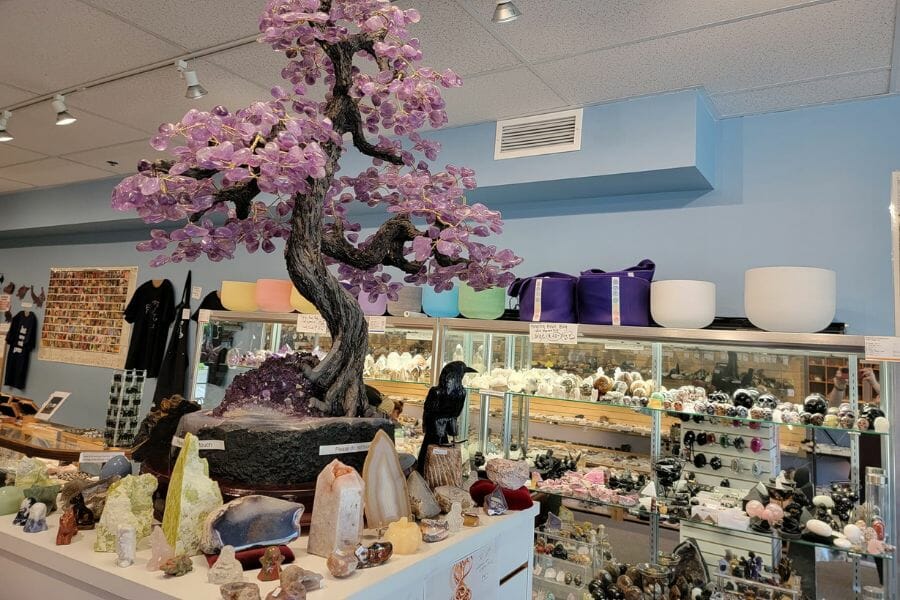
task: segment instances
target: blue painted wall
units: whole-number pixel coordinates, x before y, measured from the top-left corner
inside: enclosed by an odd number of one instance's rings
[[[890,173],[900,165],[900,98],[893,97],[722,121],[717,128],[705,127],[702,134],[717,137],[715,157],[697,157],[698,164],[714,170],[716,189],[571,200],[561,203],[549,192],[543,200],[519,205],[503,201],[507,225],[501,244],[515,249],[526,259],[520,270],[523,275],[549,269],[575,272],[586,267],[622,268],[648,256],[658,262],[658,278],[701,278],[717,282],[719,315],[743,315],[743,272],[749,267],[786,264],[830,267],[838,272],[838,319],[847,321],[853,334],[893,334],[889,212]],[[133,251],[133,242],[0,249],[0,270],[11,280],[46,285],[50,266],[141,265],[140,281],[161,275],[172,278],[179,289],[187,267],[168,267],[158,272],[145,267],[150,257]],[[58,414],[61,422],[97,426],[102,422],[110,371],[39,361],[34,356],[27,394],[40,401],[56,388],[73,391],[73,397]],[[228,263],[199,262],[194,265],[195,282],[209,290],[223,279],[252,279],[285,274],[280,253],[240,258]],[[487,163],[472,150],[476,139],[493,139],[493,124],[445,132],[444,162],[462,163],[468,152],[478,168],[480,181],[496,184],[513,162]],[[528,171],[533,178],[557,179],[559,158],[535,159]],[[558,156],[585,166],[615,154],[604,149],[601,138],[592,151]],[[91,194],[76,201],[108,202],[104,186],[86,186]],[[0,220],[7,209],[14,196],[0,197]],[[70,202],[77,187],[58,195]],[[673,152],[677,149],[661,147],[660,152]]]

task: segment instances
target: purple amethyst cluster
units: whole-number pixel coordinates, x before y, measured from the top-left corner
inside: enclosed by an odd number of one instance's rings
[[[299,417],[315,417],[322,416],[319,411],[310,407],[310,401],[314,396],[314,385],[303,373],[305,367],[314,368],[320,361],[310,353],[294,353],[283,356],[274,355],[269,357],[256,369],[236,376],[226,391],[223,402],[211,412],[214,416],[221,417],[236,411],[250,412],[278,413]]]

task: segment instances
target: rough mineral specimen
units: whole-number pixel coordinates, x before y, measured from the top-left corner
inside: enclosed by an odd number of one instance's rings
[[[163,530],[169,543],[175,548],[176,553],[192,556],[200,553],[200,538],[206,516],[223,504],[222,496],[217,483],[209,478],[207,461],[199,457],[199,440],[189,432],[184,439],[184,445],[181,450],[172,473],[167,493],[165,511],[163,521]]]
[[[364,465],[363,478],[365,482],[365,514],[367,523],[370,528],[382,528],[402,518],[406,520],[412,518],[405,476],[401,468],[393,442],[384,431],[379,431],[372,442]]]
[[[220,593],[223,600],[261,600],[259,587],[256,583],[246,582],[237,582],[235,583],[229,583],[225,584],[220,587]]]
[[[352,549],[339,549],[332,552],[327,559],[327,567],[332,576],[336,578],[344,578],[349,576],[356,571],[358,564],[358,560]]]
[[[169,544],[160,526],[155,526],[150,536],[151,556],[147,563],[146,568],[149,571],[156,571],[161,569],[162,564],[175,557],[175,552]]]
[[[473,508],[475,505],[469,493],[462,489],[450,486],[440,486],[434,490],[436,498],[440,506],[442,512],[449,512],[454,502],[459,502],[463,511]]]
[[[462,458],[460,446],[450,446],[430,445],[427,449],[424,468],[424,475],[429,487],[434,488],[445,485],[461,487],[462,483]]]
[[[152,495],[157,486],[157,480],[152,474],[136,475],[128,476],[112,484],[109,489],[106,505],[97,526],[94,550],[100,552],[115,552],[116,532],[119,524],[129,524],[135,527],[137,540],[139,541],[150,534],[153,517]]]
[[[305,569],[296,565],[289,565],[282,570],[280,578],[280,583],[283,588],[287,588],[299,582],[307,591],[313,591],[321,588],[321,582],[323,578],[321,574]]]
[[[441,509],[432,491],[429,487],[425,480],[419,472],[414,470],[412,471],[407,479],[407,485],[411,510],[414,517],[418,519],[428,518],[432,518],[440,514]]]
[[[183,554],[180,554],[164,562],[160,567],[166,576],[175,577],[182,576],[193,570],[193,565],[190,558]]]
[[[526,461],[517,461],[508,459],[496,458],[487,461],[485,468],[488,479],[504,488],[515,490],[521,488],[528,480],[530,476],[530,470]]]
[[[44,462],[36,458],[23,458],[16,464],[15,477],[15,486],[24,489],[36,486],[45,486],[51,484],[47,474],[47,467]]]
[[[310,353],[292,353],[284,356],[273,355],[268,358],[256,369],[236,376],[226,391],[223,401],[214,409],[213,414],[218,417],[240,412],[269,412],[302,417],[321,416],[320,412],[309,405],[314,396],[314,387],[311,381],[303,375],[304,369],[312,369],[318,365],[319,360]]]
[[[31,487],[23,490],[25,496],[34,498],[39,502],[44,503],[47,507],[50,513],[54,512],[57,508],[57,496],[62,486],[58,485],[40,485]]]
[[[304,505],[268,496],[248,495],[231,501],[208,514],[203,525],[200,544],[201,550],[208,554],[217,553],[224,545],[231,545],[238,551],[255,546],[277,545],[289,543],[300,535],[300,520],[304,511]]]
[[[353,547],[358,544],[363,530],[363,502],[364,482],[354,469],[334,459],[318,476],[316,485],[315,502],[310,525],[308,547],[308,552],[315,555],[326,557],[334,550],[348,546]]]
[[[384,539],[392,544],[394,551],[398,554],[414,554],[418,549],[422,540],[422,535],[418,526],[413,522],[409,522],[406,517],[402,517],[397,521],[390,523],[384,535]]]
[[[208,583],[219,585],[230,583],[243,581],[243,570],[242,566],[235,556],[235,550],[232,546],[226,545],[221,549],[218,559],[208,572],[207,577]]]

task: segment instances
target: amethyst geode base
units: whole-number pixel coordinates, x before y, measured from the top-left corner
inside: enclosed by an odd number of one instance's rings
[[[196,412],[184,416],[179,425],[177,435],[183,437],[188,431],[202,440],[220,440],[224,442],[225,450],[202,450],[201,455],[208,460],[210,476],[217,481],[252,486],[287,486],[314,481],[322,469],[336,457],[361,472],[367,454],[366,450],[338,454],[334,447],[371,442],[379,428],[393,437],[394,428],[389,419],[334,417],[307,418],[252,414],[217,417],[208,412]]]

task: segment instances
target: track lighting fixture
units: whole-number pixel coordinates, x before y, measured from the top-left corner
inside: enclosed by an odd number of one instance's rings
[[[8,121],[12,114],[9,110],[0,113],[0,142],[6,142],[13,141],[14,138],[7,130]]]
[[[52,106],[56,114],[56,125],[65,126],[76,122],[78,120],[68,112],[65,102],[65,97],[60,94],[56,94],[52,102]]]
[[[188,70],[187,62],[183,60],[178,60],[175,64],[176,68],[182,75],[187,86],[185,97],[194,100],[198,99],[208,94],[207,90],[200,84],[197,74],[194,70]]]
[[[504,23],[513,21],[519,18],[522,14],[522,13],[511,0],[498,0],[493,14],[492,21],[494,23]]]

